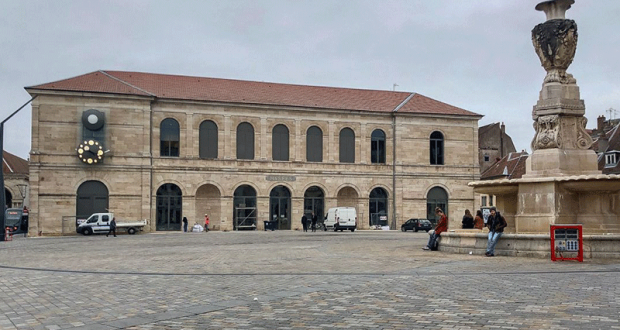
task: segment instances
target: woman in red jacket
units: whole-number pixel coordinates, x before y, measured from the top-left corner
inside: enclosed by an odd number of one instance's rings
[[[436,207],[435,212],[440,218],[435,229],[431,234],[429,240],[427,244],[428,245],[423,248],[423,250],[431,250],[435,245],[437,239],[440,235],[442,232],[447,231],[448,225],[448,219],[447,217],[441,209],[442,208]]]

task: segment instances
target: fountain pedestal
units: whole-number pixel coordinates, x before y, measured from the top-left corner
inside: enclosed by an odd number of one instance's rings
[[[496,249],[496,254],[548,257],[551,253],[549,231],[552,224],[583,224],[585,257],[620,258],[620,175],[603,175],[598,169],[598,157],[591,147],[593,141],[586,131],[585,104],[580,98],[579,88],[574,77],[566,71],[574,57],[577,41],[577,26],[574,21],[564,18],[566,10],[574,4],[574,0],[553,0],[540,2],[535,8],[546,12],[547,21],[536,26],[532,31],[532,38],[535,49],[547,74],[544,80],[537,104],[533,107],[532,116],[536,133],[531,146],[533,151],[526,163],[526,173],[521,179],[480,181],[470,183],[475,192],[496,195],[496,207],[504,216],[509,224]],[[473,250],[482,255],[486,244],[486,235],[475,230],[454,230],[442,236],[440,250],[468,253]]]

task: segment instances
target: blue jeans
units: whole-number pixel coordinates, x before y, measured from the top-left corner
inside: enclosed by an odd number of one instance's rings
[[[490,231],[488,235],[488,241],[487,246],[486,253],[490,254],[494,254],[495,250],[495,248],[499,239],[502,235],[504,233],[500,232],[494,232]]]
[[[430,249],[432,249],[435,244],[435,242],[439,236],[433,232],[430,236],[429,239],[427,246]]]

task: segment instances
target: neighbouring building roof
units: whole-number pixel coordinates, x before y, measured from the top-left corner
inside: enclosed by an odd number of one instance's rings
[[[478,131],[479,133],[479,148],[484,149],[498,149],[502,146],[496,145],[497,141],[491,138],[497,137],[501,135],[503,139],[504,147],[504,152],[517,152],[512,139],[509,135],[505,133],[505,127],[503,123],[498,122],[479,127]]]
[[[292,106],[327,109],[381,112],[392,112],[396,110],[401,113],[435,114],[483,117],[479,114],[465,110],[416,93],[314,86],[236,80],[122,71],[105,71],[101,70],[71,78],[25,88],[30,92],[38,90],[104,93],[150,97],[163,99],[269,105],[280,106]]]
[[[3,151],[3,162],[2,167],[3,173],[8,174],[29,174],[29,166],[28,161],[25,160],[6,151]]]
[[[599,130],[597,135],[592,136],[594,141],[594,142],[590,149],[593,149],[598,154],[598,167],[602,172],[604,174],[620,174],[620,162],[618,162],[620,155],[620,137],[620,131],[618,122],[614,122],[606,131]],[[617,154],[616,163],[606,164],[605,154],[609,154],[610,153]]]
[[[525,151],[520,152],[512,152],[507,155],[493,164],[485,171],[481,175],[480,180],[488,180],[504,178],[507,179],[517,179],[522,177],[525,173],[525,164],[529,154]]]

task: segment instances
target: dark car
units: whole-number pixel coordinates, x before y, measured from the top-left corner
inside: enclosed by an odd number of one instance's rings
[[[429,220],[425,219],[410,219],[405,222],[405,223],[401,225],[401,231],[405,232],[409,230],[411,230],[417,232],[420,230],[423,230],[427,232],[432,229],[433,225],[432,224]]]

